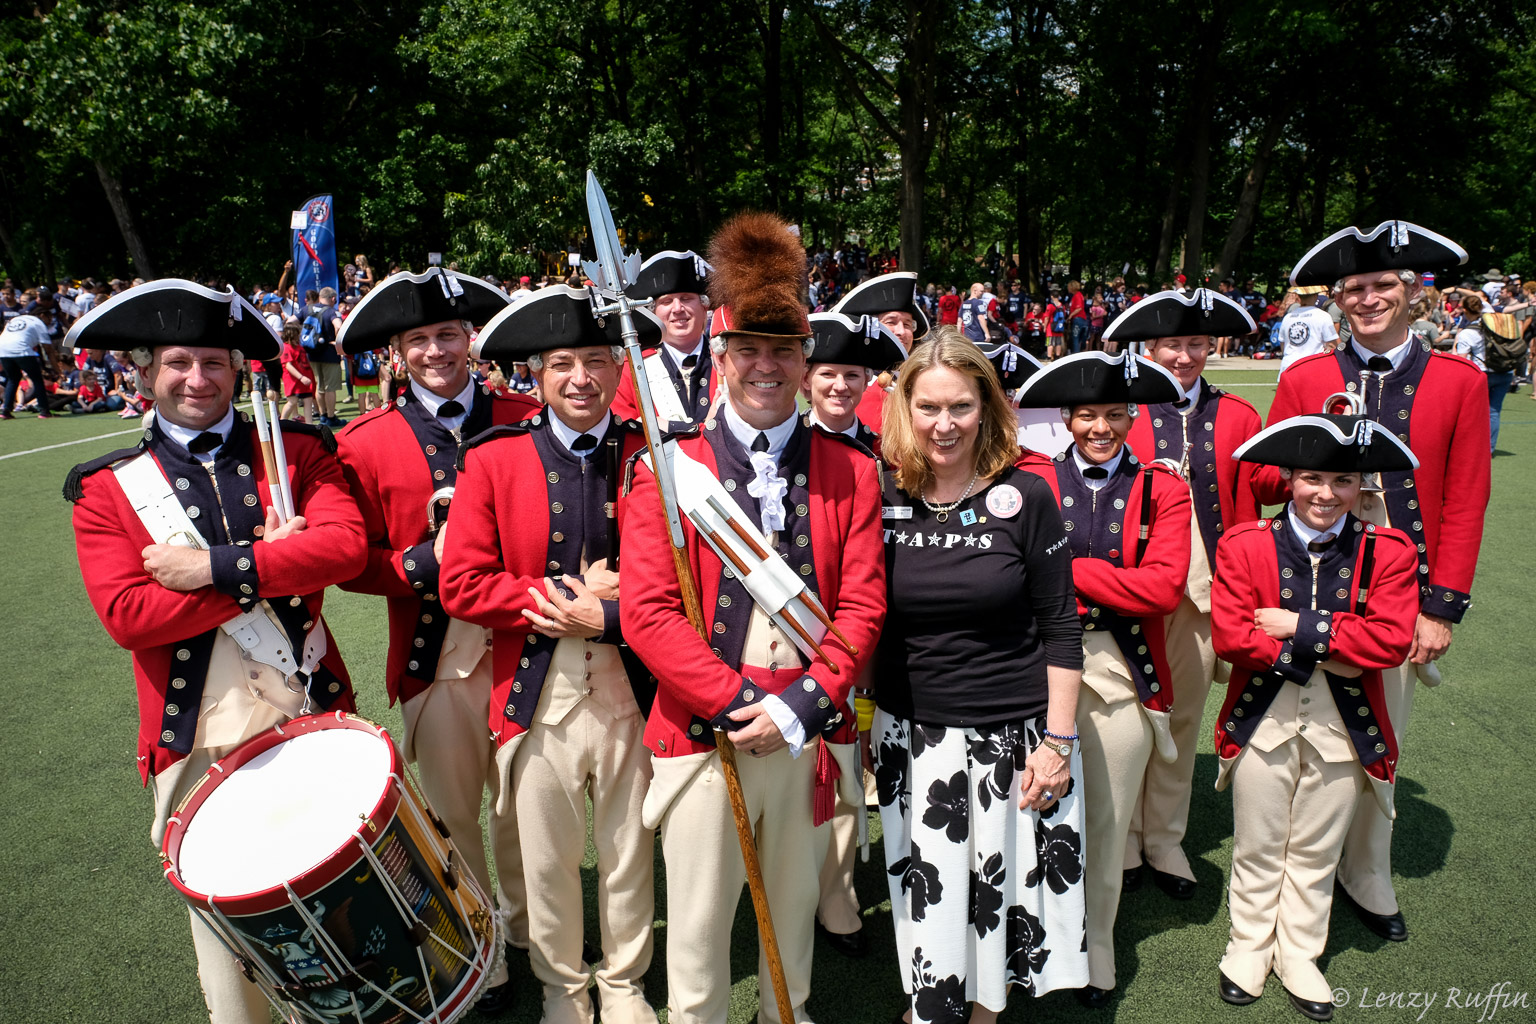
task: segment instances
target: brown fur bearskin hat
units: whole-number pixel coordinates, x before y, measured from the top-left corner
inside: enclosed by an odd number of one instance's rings
[[[708,259],[713,268],[710,278],[710,298],[717,305],[712,333],[716,335],[732,333],[804,338],[812,335],[807,315],[805,254],[799,239],[781,217],[765,212],[743,212],[733,217],[717,231],[709,246]]]

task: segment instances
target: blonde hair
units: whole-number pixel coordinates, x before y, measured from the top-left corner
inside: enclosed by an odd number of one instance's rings
[[[979,393],[981,413],[975,450],[976,470],[980,478],[989,479],[1003,472],[1018,459],[1017,418],[1005,395],[994,367],[978,346],[964,337],[954,324],[935,327],[904,361],[896,389],[883,406],[881,449],[884,460],[892,467],[898,488],[913,495],[931,486],[935,478],[931,463],[918,445],[912,425],[911,400],[918,379],[928,370],[941,365],[972,381]]]

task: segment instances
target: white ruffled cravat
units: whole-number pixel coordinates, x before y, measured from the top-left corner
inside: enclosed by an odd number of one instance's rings
[[[766,452],[751,452],[750,462],[757,475],[747,483],[747,492],[759,501],[761,509],[760,524],[764,533],[769,534],[782,530],[785,524],[783,500],[788,490],[788,482],[779,474],[776,461]]]

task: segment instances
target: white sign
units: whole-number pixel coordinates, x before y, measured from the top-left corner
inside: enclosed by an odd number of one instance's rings
[[[439,266],[442,262],[442,253],[438,252],[429,252],[427,256],[427,261],[430,266]]]
[[[579,252],[570,252],[568,255],[568,265],[573,268],[580,267],[581,259]]]
[[[308,225],[307,211],[302,210],[291,212],[290,219],[290,230],[306,230]]]

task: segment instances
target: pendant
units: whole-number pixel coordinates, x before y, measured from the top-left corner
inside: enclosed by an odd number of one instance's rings
[[[935,516],[936,521],[941,524],[948,522],[949,511],[938,511]]]

